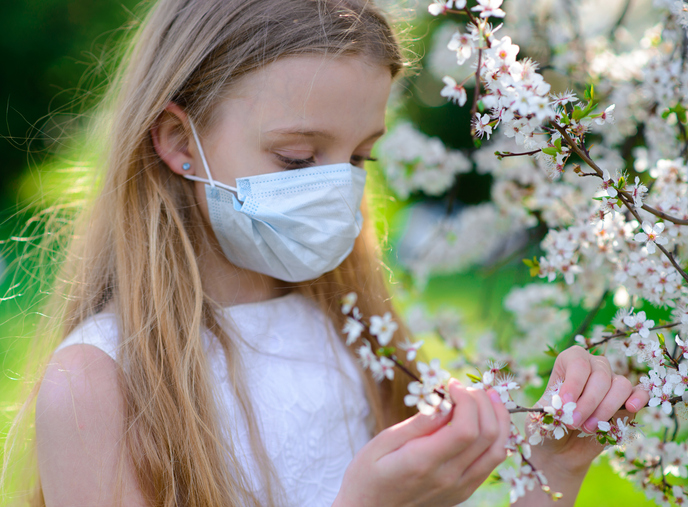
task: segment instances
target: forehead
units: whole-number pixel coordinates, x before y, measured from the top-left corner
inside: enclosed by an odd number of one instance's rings
[[[296,128],[333,131],[345,136],[384,128],[384,114],[392,80],[390,69],[360,57],[334,57],[323,55],[305,55],[281,59],[245,76],[231,88],[228,96],[219,106],[218,126],[223,129],[243,128],[263,133],[273,130]]]

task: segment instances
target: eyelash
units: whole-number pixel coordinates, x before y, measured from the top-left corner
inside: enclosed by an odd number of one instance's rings
[[[294,169],[304,168],[314,163],[315,161],[312,157],[308,159],[293,159],[282,156],[278,154],[275,154],[280,161],[286,164],[285,169],[289,170]],[[351,163],[359,163],[363,161],[377,162],[379,160],[377,158],[357,156],[352,156],[352,160],[357,160]]]

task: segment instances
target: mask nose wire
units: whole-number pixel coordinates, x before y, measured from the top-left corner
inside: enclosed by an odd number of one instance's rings
[[[212,188],[217,186],[238,193],[237,188],[217,182],[212,177],[207,160],[198,135],[191,118],[187,118],[191,127],[194,139],[198,148],[205,171],[207,175],[208,179],[201,178],[191,175],[184,175],[184,177],[191,180],[209,183]]]

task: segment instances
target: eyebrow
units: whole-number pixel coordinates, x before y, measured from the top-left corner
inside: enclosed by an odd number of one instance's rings
[[[306,130],[295,128],[278,128],[266,131],[266,134],[274,134],[286,136],[300,136],[313,138],[314,137],[318,137],[329,140],[336,140],[335,136],[329,132],[317,130]],[[380,137],[386,133],[386,128],[383,129],[369,136],[364,142],[374,138]]]

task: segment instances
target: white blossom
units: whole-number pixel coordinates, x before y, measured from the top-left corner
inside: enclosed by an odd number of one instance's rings
[[[636,242],[645,242],[648,253],[652,254],[655,253],[655,244],[664,245],[668,243],[667,237],[660,236],[664,229],[664,223],[659,222],[653,226],[650,222],[643,222],[642,227],[644,232],[636,234],[634,238]]]
[[[392,316],[390,312],[386,312],[383,317],[376,316],[372,316],[370,320],[370,333],[377,338],[378,341],[381,346],[386,346],[391,340],[394,333],[398,328],[398,324],[392,321]]]

